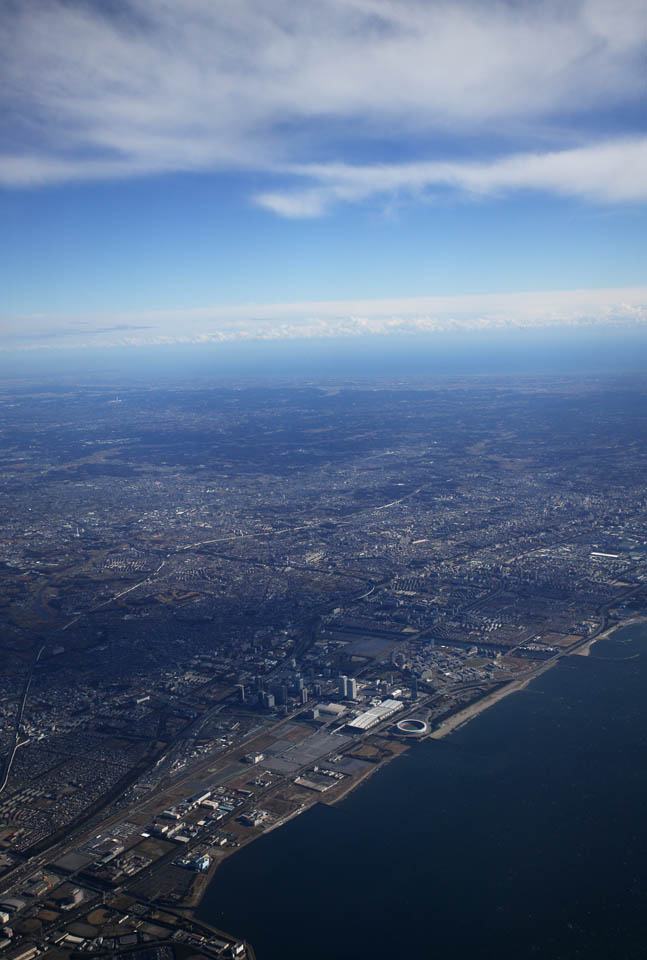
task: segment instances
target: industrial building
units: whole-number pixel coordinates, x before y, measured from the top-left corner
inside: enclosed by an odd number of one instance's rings
[[[354,731],[364,731],[387,719],[403,708],[404,704],[400,701],[391,699],[387,699],[369,709],[354,719],[348,722],[347,726]]]

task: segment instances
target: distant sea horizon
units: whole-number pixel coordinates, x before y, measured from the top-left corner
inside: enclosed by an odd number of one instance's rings
[[[292,340],[253,340],[229,343],[178,344],[77,349],[0,350],[0,381],[21,379],[56,378],[83,380],[99,378],[103,383],[119,378],[170,383],[196,378],[209,380],[252,379],[363,378],[567,374],[573,375],[638,373],[647,371],[647,326],[555,327],[511,330],[466,331],[415,336],[404,335]]]
[[[440,741],[426,740],[391,762],[334,808],[319,805],[232,856],[216,871],[197,917],[252,942],[258,960],[387,960],[400,956],[432,957],[564,960],[638,960],[647,954],[647,822],[643,814],[647,786],[647,622],[625,626],[594,644],[589,657],[571,656]]]

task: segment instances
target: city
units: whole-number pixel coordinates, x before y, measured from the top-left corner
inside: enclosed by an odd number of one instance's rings
[[[6,381],[0,388],[2,418],[0,598],[4,623],[0,685],[0,946],[12,960],[92,954],[167,959],[192,956],[255,957],[244,930],[222,931],[195,918],[213,871],[237,850],[317,804],[332,805],[421,739],[441,737],[567,656],[587,654],[593,641],[615,625],[643,617],[647,608],[646,392],[644,378],[612,375],[255,382],[42,384]]]

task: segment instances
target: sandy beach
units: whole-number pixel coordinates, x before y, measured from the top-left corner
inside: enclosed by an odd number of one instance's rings
[[[548,661],[538,669],[534,670],[528,677],[514,681],[461,710],[446,719],[429,736],[435,739],[441,739],[459,727],[466,723],[497,702],[511,694],[524,689],[530,681],[543,672],[553,667],[559,658]],[[571,653],[566,652],[564,656],[589,656],[592,645],[601,639],[609,636],[619,629],[636,623],[647,622],[647,617],[641,617],[632,618],[615,624],[599,635],[591,638]]]
[[[538,674],[534,673],[526,679],[513,681],[473,703],[444,720],[429,736],[434,739],[441,739],[481,713],[497,702],[511,694],[521,690]]]

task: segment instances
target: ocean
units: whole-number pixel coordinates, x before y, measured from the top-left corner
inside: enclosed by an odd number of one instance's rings
[[[251,942],[259,960],[392,960],[403,956],[428,957],[566,960],[630,960],[647,957],[647,624],[636,623],[593,645],[590,657],[570,657],[440,741],[425,741],[390,763],[336,807],[318,806],[229,858],[215,874],[197,916]]]

